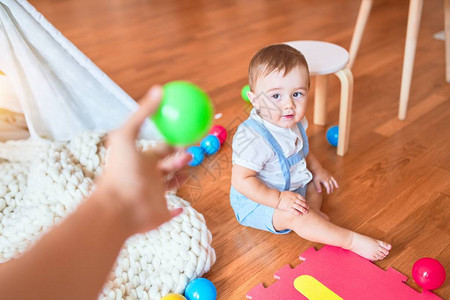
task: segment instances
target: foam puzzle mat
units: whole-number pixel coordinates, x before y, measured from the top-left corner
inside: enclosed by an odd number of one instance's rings
[[[352,252],[338,247],[326,246],[317,251],[313,247],[308,249],[299,256],[303,262],[293,269],[287,264],[276,272],[274,276],[278,280],[268,287],[258,284],[247,293],[247,299],[258,300],[266,300],[324,299],[393,299],[398,300],[405,299],[442,299],[428,290],[423,290],[421,294],[406,284],[408,277],[390,267],[385,271],[368,260],[363,258]]]

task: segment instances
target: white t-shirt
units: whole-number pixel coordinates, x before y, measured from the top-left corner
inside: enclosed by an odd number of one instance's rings
[[[254,130],[242,125],[238,127],[233,139],[232,146],[233,150],[232,159],[232,163],[252,170],[258,173],[257,177],[261,180],[268,186],[275,189],[282,190],[285,184],[285,180],[276,154],[267,140]],[[278,127],[263,119],[257,113],[253,108],[248,119],[253,119],[263,124],[274,137],[279,144],[286,158],[300,151],[303,147],[303,139],[297,125],[287,128]],[[294,165],[290,168],[291,178],[291,182],[289,190],[293,191],[306,184],[312,180],[312,174],[307,168],[304,157],[300,162]],[[300,121],[305,131],[309,125],[305,117]]]

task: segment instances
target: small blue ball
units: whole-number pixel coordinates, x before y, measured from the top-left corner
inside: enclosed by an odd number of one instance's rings
[[[198,146],[191,146],[186,149],[186,152],[191,154],[193,156],[192,160],[187,164],[190,166],[196,166],[202,163],[202,162],[204,158],[204,152],[202,148]]]
[[[189,300],[215,300],[217,296],[217,292],[215,287],[213,283],[209,280],[205,278],[197,278],[188,284],[185,290],[185,297]]]
[[[338,139],[339,127],[337,126],[332,126],[327,130],[326,135],[327,140],[331,145],[336,147],[338,144]]]
[[[201,144],[200,144],[206,154],[209,155],[215,154],[219,149],[220,147],[220,140],[215,136],[211,134],[208,134],[201,142]]]

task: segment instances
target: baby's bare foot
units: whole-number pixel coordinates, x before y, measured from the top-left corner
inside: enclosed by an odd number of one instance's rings
[[[384,259],[389,253],[389,250],[391,250],[391,245],[385,242],[378,240],[353,232],[352,231],[352,236],[351,245],[348,249],[363,257],[368,259],[372,261],[376,261]]]

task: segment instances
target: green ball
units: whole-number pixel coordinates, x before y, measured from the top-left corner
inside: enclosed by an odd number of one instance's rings
[[[249,93],[250,89],[249,85],[245,85],[242,89],[241,92],[241,96],[244,100],[249,102],[250,101],[247,94],[248,91]]]
[[[197,86],[191,83],[183,81],[174,81],[168,83],[163,86],[163,97],[159,107],[155,114],[151,117],[160,132],[169,145],[184,146],[190,145],[200,140],[209,130],[213,121],[213,106],[207,94]]]

